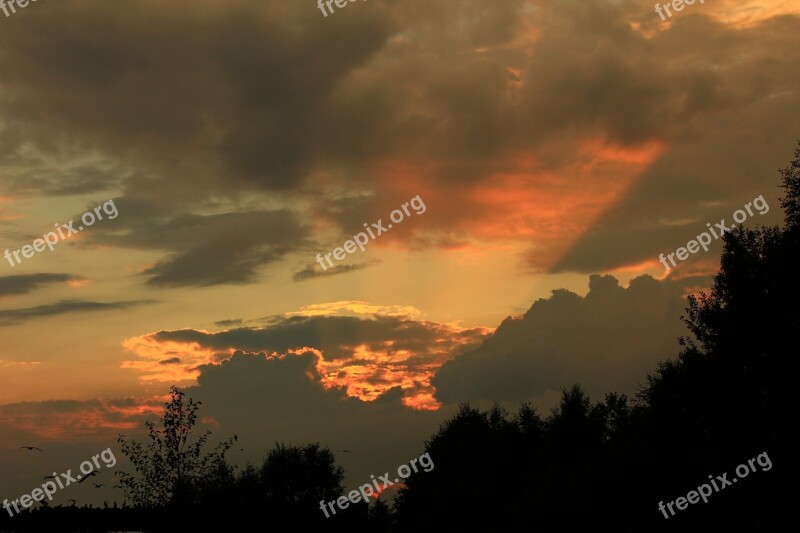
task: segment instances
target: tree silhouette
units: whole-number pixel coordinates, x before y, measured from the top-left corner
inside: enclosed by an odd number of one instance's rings
[[[334,454],[326,447],[321,447],[318,442],[302,446],[288,446],[277,442],[275,447],[269,452],[260,471],[260,475],[267,499],[278,505],[297,504],[318,507],[321,500],[330,501],[342,495],[343,489],[344,469],[336,466]]]
[[[369,510],[369,517],[370,531],[383,533],[391,529],[393,525],[393,517],[390,507],[380,498],[375,501],[373,506]]]
[[[638,446],[645,446],[664,459],[647,464],[651,475],[659,479],[667,490],[686,485],[686,473],[729,469],[753,454],[768,450],[771,458],[783,466],[772,475],[770,486],[758,487],[758,481],[750,482],[717,506],[728,505],[732,511],[744,507],[760,510],[759,528],[779,516],[785,516],[795,506],[782,504],[776,487],[791,487],[792,477],[797,471],[797,422],[800,411],[796,386],[799,364],[795,334],[800,316],[797,309],[800,293],[797,266],[800,262],[800,224],[800,151],[799,147],[790,166],[780,171],[785,195],[780,202],[785,212],[784,226],[747,229],[739,225],[725,235],[719,271],[709,292],[690,297],[684,321],[693,336],[680,339],[683,349],[677,360],[662,362],[638,395],[644,407],[639,426]],[[743,527],[743,522],[720,509],[714,528]],[[655,486],[651,497],[656,497],[658,490]]]
[[[218,444],[214,450],[209,452],[202,451],[211,433],[208,429],[192,443],[191,439],[197,420],[197,412],[201,404],[190,398],[185,402],[185,393],[173,385],[170,390],[170,401],[165,404],[164,414],[160,421],[160,429],[151,421],[145,422],[150,440],[146,448],[136,440],[126,440],[123,434],[118,439],[124,453],[132,463],[139,476],[125,472],[117,472],[126,497],[136,506],[147,507],[165,506],[170,503],[183,504],[194,503],[198,501],[203,480],[213,479],[226,470],[225,454],[237,439],[235,436]]]

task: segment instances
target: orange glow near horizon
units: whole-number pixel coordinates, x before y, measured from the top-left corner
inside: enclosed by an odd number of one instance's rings
[[[109,433],[142,429],[144,418],[150,415],[162,416],[164,397],[155,396],[147,399],[137,399],[133,405],[120,405],[115,402],[103,400],[96,400],[89,402],[77,402],[73,410],[55,405],[59,402],[28,402],[6,405],[0,412],[0,426],[7,426],[45,440],[70,441],[79,441],[100,436],[107,439]],[[55,406],[52,410],[47,408],[51,404]]]

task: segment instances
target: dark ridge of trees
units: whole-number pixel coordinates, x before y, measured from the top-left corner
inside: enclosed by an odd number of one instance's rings
[[[798,346],[800,287],[800,147],[791,165],[782,171],[784,227],[737,228],[725,235],[720,270],[709,293],[690,298],[683,321],[691,335],[681,339],[678,358],[660,363],[633,398],[614,393],[594,402],[577,384],[563,391],[560,403],[545,417],[525,403],[514,414],[496,406],[484,411],[465,404],[423,446],[435,463],[434,470],[410,474],[392,507],[381,501],[374,505],[356,504],[326,520],[318,503],[341,496],[343,473],[330,450],[314,443],[301,446],[275,445],[260,468],[248,464],[238,472],[224,460],[234,437],[205,452],[208,434],[192,439],[197,405],[175,388],[160,430],[149,424],[151,447],[125,442],[122,447],[137,469],[137,474],[123,474],[128,498],[137,507],[109,508],[46,507],[11,518],[0,514],[0,530],[29,531],[81,530],[210,531],[394,531],[419,533],[449,531],[748,531],[792,531],[800,525],[798,449]],[[753,474],[666,519],[657,506],[677,499],[719,475],[736,476],[735,468],[766,451],[773,468]]]

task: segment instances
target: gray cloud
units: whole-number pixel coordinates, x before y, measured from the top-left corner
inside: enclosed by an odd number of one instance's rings
[[[365,316],[296,316],[267,318],[263,327],[240,327],[214,333],[193,329],[156,332],[123,340],[123,345],[137,358],[123,362],[123,367],[138,371],[143,381],[185,381],[195,379],[201,365],[226,365],[233,352],[264,353],[270,358],[294,358],[297,353],[314,352],[320,374],[314,378],[329,387],[346,389],[347,396],[373,401],[397,385],[402,387],[404,404],[423,409],[436,409],[430,378],[444,361],[477,346],[487,333],[483,328],[461,329],[452,325],[414,320],[404,316],[388,316],[374,313]],[[163,358],[180,355],[181,367],[176,371],[163,365]],[[363,311],[368,305],[364,302],[353,302],[353,306]],[[309,313],[325,313],[324,309],[310,309]]]
[[[16,295],[25,294],[34,291],[44,285],[61,282],[74,281],[82,280],[83,278],[62,273],[39,273],[37,274],[6,276],[0,277],[0,296]]]
[[[216,326],[225,328],[235,326],[239,326],[243,325],[243,319],[229,319],[227,320],[216,321],[215,324]]]
[[[643,383],[647,373],[655,370],[657,362],[675,356],[679,348],[677,338],[688,333],[679,320],[686,303],[682,296],[683,288],[675,282],[659,282],[646,275],[632,280],[628,288],[621,288],[614,277],[593,275],[590,279],[590,291],[584,298],[564,289],[555,290],[549,299],[539,299],[522,317],[506,319],[480,347],[445,363],[432,380],[438,399],[447,403],[466,401],[506,401],[517,402],[535,398],[578,382],[594,397],[615,390],[626,393],[635,392],[638,384]]]
[[[134,215],[152,237],[136,232],[116,235],[117,245],[143,246],[183,215],[220,222],[208,205],[221,198],[239,200],[256,191],[268,191],[285,204],[309,203],[300,216],[322,217],[350,236],[363,222],[383,217],[409,194],[423,193],[432,205],[423,225],[405,224],[393,237],[420,247],[445,247],[470,240],[469,232],[499,214],[474,193],[498,175],[531,173],[529,188],[550,190],[549,173],[571,175],[576,153],[584,144],[603,141],[623,150],[658,142],[670,153],[617,208],[624,214],[608,213],[571,252],[541,243],[523,260],[535,269],[585,272],[651,257],[657,239],[678,240],[678,232],[652,222],[684,211],[700,218],[705,200],[725,199],[732,181],[740,194],[764,183],[754,174],[786,162],[773,157],[780,148],[773,140],[796,130],[798,71],[797,16],[776,17],[742,29],[713,20],[710,9],[683,14],[667,30],[653,12],[630,0],[591,2],[544,0],[534,5],[526,1],[442,0],[373,1],[327,19],[304,2],[195,1],[188,17],[185,6],[160,2],[135,2],[135,16],[117,3],[75,0],[40,6],[4,29],[0,44],[16,52],[0,57],[0,113],[8,124],[0,158],[6,167],[23,163],[31,145],[46,157],[80,145],[101,153],[111,162],[100,170],[76,164],[59,187],[57,176],[28,170],[29,185],[14,179],[18,194],[74,194],[121,182],[125,199],[143,208]],[[278,259],[298,247],[235,234],[242,226],[229,221],[230,243],[199,241],[191,250],[174,243],[164,248],[168,255],[147,273],[152,286],[192,286],[255,281],[257,265]],[[616,176],[612,172],[587,175],[587,187],[606,189]],[[355,192],[336,206],[322,185]],[[696,144],[693,165],[683,166],[688,144]],[[532,171],[516,162],[521,155],[536,161]],[[204,273],[197,265],[212,261]],[[399,177],[391,169],[405,166]]]
[[[91,165],[84,165],[73,168],[35,168],[24,171],[17,175],[6,178],[5,190],[19,196],[60,196],[81,195],[116,189],[120,187],[126,178],[119,171]]]
[[[297,443],[318,441],[330,446],[347,470],[349,484],[354,484],[376,472],[394,468],[420,453],[422,443],[452,410],[448,408],[438,412],[410,410],[401,404],[402,394],[393,388],[374,402],[366,402],[345,396],[340,389],[324,389],[318,380],[312,354],[269,359],[260,354],[237,353],[225,364],[202,366],[197,386],[186,389],[189,395],[203,401],[203,414],[219,422],[222,431],[239,434],[241,443],[254,448],[250,454],[257,461],[261,460],[264,452],[276,441]],[[342,448],[358,451],[352,455],[339,453]]]
[[[304,281],[315,278],[333,276],[364,269],[375,264],[379,264],[379,261],[371,261],[362,263],[337,265],[324,271],[316,263],[309,265],[302,270],[295,273],[292,279],[296,282]]]
[[[139,305],[155,303],[151,300],[110,302],[106,303],[71,299],[73,300],[65,300],[52,304],[47,304],[26,308],[0,310],[0,326],[11,325],[37,318],[83,312],[110,310],[120,310]]]
[[[778,189],[779,177],[775,169],[786,165],[792,158],[794,137],[800,129],[800,121],[785,120],[786,109],[800,109],[800,95],[775,98],[753,105],[738,116],[727,119],[697,134],[696,141],[679,147],[655,163],[618,203],[601,216],[551,268],[552,272],[577,271],[586,273],[657,259],[659,254],[672,252],[706,230],[706,223],[715,224],[724,218],[727,225],[733,225],[732,213],[762,194],[771,208],[766,215],[755,214],[744,222],[746,226],[777,224],[782,218],[778,197],[783,195]],[[697,261],[716,262],[722,247],[720,240],[712,242],[711,251],[692,254],[687,264]],[[541,264],[533,251],[527,258],[530,265]],[[764,131],[771,131],[775,137],[762,135]]]
[[[144,272],[148,284],[154,286],[204,286],[220,284],[238,284],[254,281],[259,267],[279,260],[292,250],[309,248],[308,230],[300,224],[296,215],[289,210],[232,212],[217,214],[173,213],[169,207],[127,197],[114,200],[120,214],[112,223],[94,227],[91,236],[92,242],[149,250],[170,250],[170,254]]]
[[[331,316],[303,317],[298,316],[280,320],[265,328],[237,328],[215,333],[193,330],[159,331],[151,336],[161,342],[197,343],[201,346],[221,350],[234,348],[250,352],[275,352],[282,353],[306,346],[317,348],[324,352],[326,359],[336,359],[351,356],[354,346],[365,345],[371,350],[386,350],[386,341],[392,341],[391,351],[406,350],[415,354],[430,354],[450,350],[454,354],[479,341],[483,333],[477,329],[464,330],[457,333],[442,325],[430,322],[421,322],[395,317],[378,316],[368,320],[353,317]]]
[[[3,36],[6,45],[19,43],[21,56],[4,64],[4,97],[0,101],[14,120],[30,125],[27,133],[43,145],[57,143],[54,132],[80,139],[119,157],[144,156],[142,163],[165,174],[161,181],[178,182],[188,187],[199,182],[220,191],[233,185],[229,178],[238,178],[242,188],[285,189],[297,185],[319,154],[331,154],[323,126],[340,126],[348,119],[324,117],[332,89],[348,72],[364,63],[389,37],[390,20],[381,10],[372,9],[332,22],[323,20],[318,11],[294,3],[284,6],[250,0],[234,0],[223,6],[207,1],[196,1],[188,18],[184,6],[136,2],[136,16],[120,16],[126,8],[97,1],[58,2],[25,14],[25,24],[10,24]],[[47,128],[36,128],[33,118],[48,115]],[[64,31],[66,19],[84,31]],[[151,17],[157,17],[165,24],[153,27]],[[224,186],[215,171],[220,171],[227,179]],[[170,163],[178,159],[191,163],[174,166]],[[183,165],[189,172],[173,172]],[[37,86],[24,88],[30,82],[39,82]],[[310,128],[322,118],[320,126]]]

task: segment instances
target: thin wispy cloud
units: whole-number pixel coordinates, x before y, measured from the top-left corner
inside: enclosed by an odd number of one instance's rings
[[[62,282],[74,285],[83,282],[85,278],[62,273],[41,273],[39,274],[4,276],[0,277],[0,296],[19,295],[26,294],[34,291],[47,285]]]
[[[65,300],[52,304],[46,304],[25,308],[0,310],[0,326],[13,325],[39,318],[79,313],[122,310],[136,306],[156,303],[156,300],[123,301],[115,302],[99,302],[73,299],[75,300]]]

